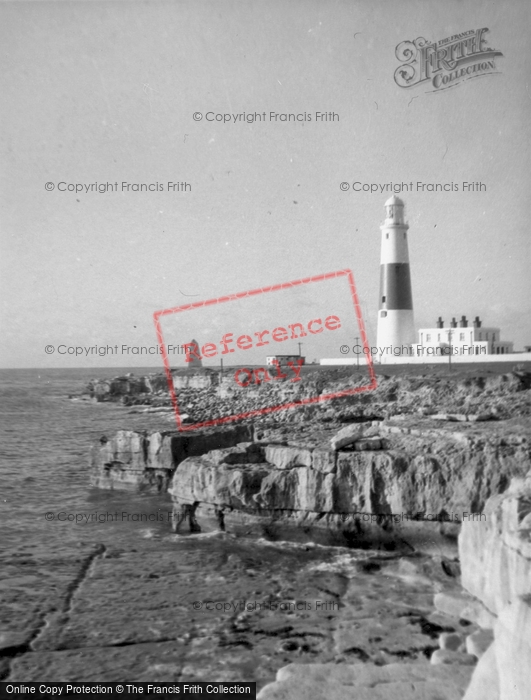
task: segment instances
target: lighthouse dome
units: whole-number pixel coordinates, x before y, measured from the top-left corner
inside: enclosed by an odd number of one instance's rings
[[[398,197],[395,194],[386,201],[384,206],[391,206],[393,205],[404,206],[404,202]]]

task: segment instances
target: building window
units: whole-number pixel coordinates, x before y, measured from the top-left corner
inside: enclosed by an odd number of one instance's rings
[[[431,341],[431,334],[427,334],[426,337],[426,341],[429,342]]]
[[[386,301],[386,296],[384,296],[386,295],[382,296],[382,303],[385,303]]]
[[[386,233],[386,239],[390,238],[389,237],[389,233]]]
[[[380,317],[384,318],[385,317],[387,316],[387,311],[384,310],[380,312]]]
[[[460,341],[464,341],[465,339],[465,333],[460,333],[459,335],[459,339]]]

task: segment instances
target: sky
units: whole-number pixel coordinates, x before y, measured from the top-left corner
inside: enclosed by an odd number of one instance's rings
[[[311,0],[127,2],[4,2],[0,4],[2,117],[1,146],[1,367],[162,367],[162,357],[122,353],[122,347],[157,347],[154,312],[346,269],[352,270],[370,345],[376,343],[381,228],[388,192],[354,192],[353,183],[413,183],[415,191],[402,193],[409,230],[409,247],[416,327],[432,327],[437,317],[479,317],[519,350],[531,343],[530,237],[527,224],[530,186],[530,7],[528,2],[401,0],[396,2]],[[303,352],[309,359],[340,356],[339,345],[360,336],[346,279],[341,279],[232,301],[163,317],[173,342],[219,343],[222,333],[252,333],[329,314],[341,316],[343,328],[304,338]],[[487,46],[500,51],[495,71],[438,91],[426,84],[401,89],[394,80],[397,44],[422,37],[431,42],[484,27]],[[214,115],[264,114],[266,121],[216,121]],[[454,183],[458,191],[417,191],[416,183]],[[116,347],[117,353],[75,352],[75,348]],[[302,115],[297,122],[269,119],[270,113]],[[254,363],[263,361],[264,351],[253,347],[245,357]],[[463,191],[462,182],[483,182],[484,191]],[[299,351],[294,340],[284,343],[286,353]],[[317,122],[316,112],[338,116]],[[142,183],[155,191],[133,191]]]

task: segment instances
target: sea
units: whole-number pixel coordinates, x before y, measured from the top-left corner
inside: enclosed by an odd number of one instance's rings
[[[81,399],[81,395],[90,380],[96,377],[104,379],[119,376],[132,371],[139,376],[154,372],[153,368],[113,368],[109,369],[0,369],[0,443],[1,485],[0,513],[2,529],[1,547],[4,553],[15,552],[30,545],[52,550],[60,544],[111,540],[124,546],[131,544],[146,526],[146,522],[99,522],[95,517],[74,523],[72,515],[107,511],[157,513],[171,504],[168,496],[141,496],[131,492],[98,490],[89,485],[89,457],[91,444],[104,435],[110,436],[120,429],[139,430],[172,430],[175,426],[167,416],[131,412],[132,408],[110,403],[95,403]],[[153,518],[149,527],[162,529],[168,526]]]

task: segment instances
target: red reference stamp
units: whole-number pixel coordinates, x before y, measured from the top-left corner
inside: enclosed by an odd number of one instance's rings
[[[187,431],[218,425],[292,408],[314,404],[375,389],[377,383],[352,270],[345,269],[329,273],[156,311],[153,316],[178,431]],[[184,424],[182,419],[187,410],[180,404],[168,355],[162,325],[162,319],[183,320],[184,316],[177,315],[194,312],[203,314],[196,325],[204,329],[198,334],[210,338],[209,342],[192,341],[184,344],[185,354],[185,366],[191,371],[205,360],[211,360],[225,369],[224,380],[229,380],[240,392],[242,388],[254,389],[264,383],[277,383],[281,381],[291,384],[301,381],[301,371],[306,360],[300,354],[275,354],[283,349],[282,343],[292,344],[302,338],[304,343],[314,343],[318,353],[326,346],[329,356],[338,356],[339,334],[359,335],[366,355],[367,384],[327,394],[319,394],[260,408],[242,411],[198,422]],[[276,322],[279,313],[277,309],[282,300],[276,294],[282,291],[287,309],[295,307],[287,295],[300,291],[304,285],[316,285],[313,300],[307,297],[301,307],[311,305],[310,320],[304,322],[278,323],[264,321],[257,311],[269,306],[269,313],[274,310]],[[234,307],[224,305],[235,301],[258,302],[259,306],[243,312],[245,320],[237,322],[235,314],[230,314],[231,330],[219,334],[215,341],[212,319],[205,321],[204,312],[215,312],[215,322],[224,315],[228,315]],[[317,285],[322,282],[346,283],[340,311],[332,314],[330,304],[323,303],[324,293]],[[257,353],[271,352],[264,363],[261,355],[262,366],[256,366]],[[336,289],[333,299],[337,299],[339,293]],[[269,346],[264,352],[260,349],[265,346]]]

